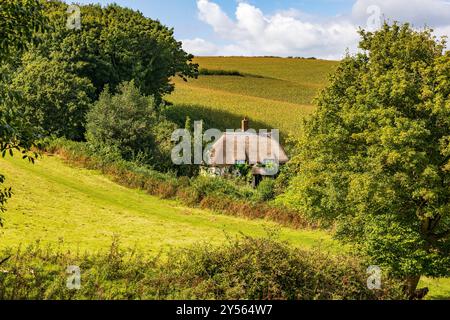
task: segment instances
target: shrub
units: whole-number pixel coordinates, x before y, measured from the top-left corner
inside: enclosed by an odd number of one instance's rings
[[[237,185],[236,182],[232,181],[219,177],[199,176],[192,180],[192,186],[198,194],[201,199],[207,196],[217,196],[230,198],[235,199],[250,199],[254,192],[250,187]]]
[[[366,268],[362,262],[350,257],[331,257],[315,251],[307,251],[294,249],[285,243],[279,242],[271,238],[265,239],[258,239],[246,237],[240,240],[231,241],[223,247],[219,248],[208,246],[202,246],[180,253],[177,259],[170,259],[168,265],[175,278],[181,278],[191,290],[185,290],[183,298],[196,299],[294,299],[309,300],[336,299],[377,299],[402,298],[399,284],[392,280],[385,281],[383,290],[379,292],[372,291],[367,288],[367,281]]]
[[[239,240],[231,240],[221,248],[198,244],[192,248],[174,250],[164,255],[148,257],[139,252],[121,249],[115,240],[109,252],[86,253],[82,255],[65,252],[60,248],[42,247],[38,244],[33,245],[24,250],[7,250],[2,252],[0,256],[12,257],[1,266],[0,279],[0,299],[292,299],[315,300],[326,299],[402,299],[398,283],[389,279],[384,279],[382,291],[372,291],[367,289],[366,281],[367,277],[365,264],[351,257],[332,257],[313,251],[297,250],[272,238],[258,239],[245,237]],[[68,275],[65,270],[71,265],[79,266],[81,271],[81,288],[77,290],[69,290],[66,286]]]
[[[257,194],[259,200],[264,201],[269,201],[274,199],[275,195],[275,180],[273,179],[267,178],[262,180],[257,189],[258,193]]]
[[[89,143],[98,151],[111,148],[118,150],[124,159],[139,161],[146,164],[150,164],[154,167],[161,169],[170,167],[170,142],[171,134],[176,126],[159,114],[159,106],[152,97],[143,96],[133,81],[119,85],[118,94],[112,95],[107,87],[87,116],[87,132],[86,136]]]

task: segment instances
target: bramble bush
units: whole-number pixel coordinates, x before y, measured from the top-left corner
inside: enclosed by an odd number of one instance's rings
[[[65,251],[61,248],[43,247],[37,243],[30,246],[23,250],[4,250],[0,256],[11,256],[0,268],[0,299],[192,299],[285,299],[296,300],[346,299],[348,300],[403,299],[400,283],[384,278],[381,290],[372,291],[367,288],[366,265],[353,257],[333,257],[318,252],[295,249],[273,237],[262,239],[245,237],[237,240],[229,240],[227,244],[219,248],[208,245],[200,244],[184,249],[177,249],[154,256],[145,256],[136,251],[121,249],[117,240],[114,241],[109,251],[83,254]],[[72,291],[66,287],[68,276],[66,272],[68,266],[79,266],[81,273],[81,289]]]

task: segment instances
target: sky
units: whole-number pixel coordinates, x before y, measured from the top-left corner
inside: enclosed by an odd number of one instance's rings
[[[141,11],[147,17],[158,20],[174,29],[176,39],[182,42],[185,50],[195,55],[204,56],[285,56],[314,57],[325,59],[337,60],[343,57],[347,51],[352,53],[356,52],[359,39],[357,31],[360,27],[369,30],[376,30],[383,20],[409,22],[417,29],[427,26],[433,28],[437,36],[450,36],[450,0],[269,0],[98,0],[78,0],[77,3],[98,3],[105,5],[112,2]]]

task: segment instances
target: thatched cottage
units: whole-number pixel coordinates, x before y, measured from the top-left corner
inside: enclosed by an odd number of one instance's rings
[[[268,177],[272,178],[276,177],[279,171],[279,166],[285,164],[289,160],[284,149],[279,142],[278,135],[274,136],[274,132],[257,132],[253,130],[249,130],[249,120],[246,118],[242,121],[241,130],[236,132],[226,132],[215,142],[209,152],[209,156],[208,167],[206,169],[207,174],[224,176],[228,174],[238,174],[235,166],[245,164],[250,165],[253,178],[253,186],[256,187],[264,177]]]

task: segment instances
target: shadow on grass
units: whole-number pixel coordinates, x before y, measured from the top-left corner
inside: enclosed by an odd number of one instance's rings
[[[165,113],[168,118],[173,121],[179,126],[184,128],[186,118],[189,117],[193,123],[193,121],[203,120],[203,126],[204,130],[212,128],[216,128],[222,131],[229,129],[240,129],[242,119],[247,116],[244,109],[240,115],[233,114],[228,112],[209,108],[201,105],[179,104],[175,104],[170,106],[169,106]],[[250,122],[250,128],[257,130],[262,129],[266,129],[270,131],[272,127],[265,123],[253,120],[254,119],[249,118]],[[279,133],[283,136],[283,131]]]
[[[191,124],[195,121],[203,120],[203,129],[206,130],[213,128],[219,129],[224,132],[228,129],[232,129],[236,130],[241,128],[241,122],[244,117],[249,117],[250,124],[249,125],[251,129],[257,130],[265,129],[269,131],[275,128],[266,123],[254,120],[246,114],[244,108],[240,115],[230,113],[225,111],[209,108],[201,105],[185,104],[174,104],[169,106],[165,112],[166,116],[181,128],[185,127],[187,117],[191,118]],[[285,131],[280,131],[280,142],[286,145],[289,134]]]
[[[450,301],[450,297],[447,295],[434,295],[428,298],[430,299],[427,300],[443,300]]]

